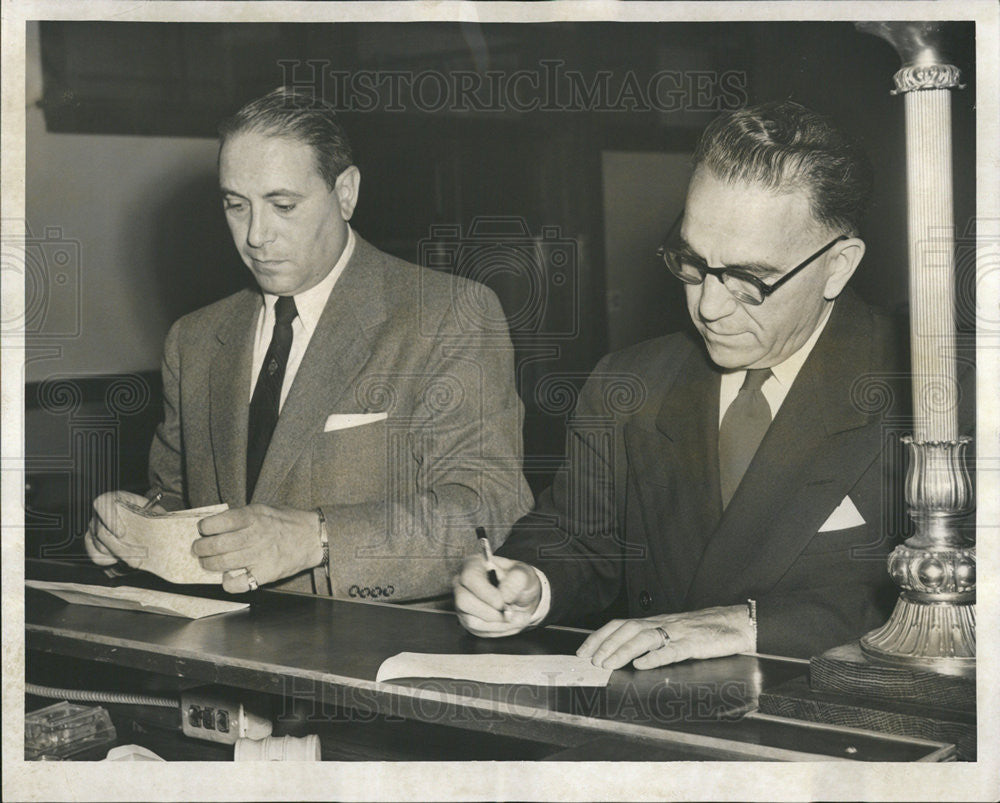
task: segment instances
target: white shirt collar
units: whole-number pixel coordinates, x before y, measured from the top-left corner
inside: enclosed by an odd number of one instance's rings
[[[335,265],[321,281],[311,288],[293,296],[295,302],[298,318],[307,336],[311,336],[325,307],[334,286],[352,256],[356,239],[352,229],[348,225],[348,234],[346,243],[341,255]],[[273,319],[273,311],[278,295],[263,293],[265,315],[268,320]]]
[[[786,388],[790,388],[796,377],[815,345],[826,325],[832,312],[833,304],[831,304],[824,317],[807,341],[793,354],[781,363],[771,368],[772,374],[777,381]]]
[[[776,415],[798,374],[822,333],[831,315],[834,304],[831,304],[824,317],[804,344],[793,354],[781,363],[771,367],[772,376],[765,381],[761,389],[771,409],[772,418]],[[746,375],[746,369],[723,373],[721,378],[719,408],[719,420],[720,424],[729,406],[735,399],[742,385]]]

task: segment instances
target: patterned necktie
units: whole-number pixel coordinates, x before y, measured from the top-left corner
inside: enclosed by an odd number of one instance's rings
[[[724,508],[728,505],[771,422],[771,410],[761,390],[762,385],[773,374],[769,368],[748,370],[742,387],[724,415],[719,432],[720,481]]]
[[[275,321],[271,342],[265,356],[250,403],[248,429],[246,486],[246,501],[250,503],[270,441],[278,419],[282,386],[293,336],[292,323],[298,314],[293,297],[278,297],[275,306]]]

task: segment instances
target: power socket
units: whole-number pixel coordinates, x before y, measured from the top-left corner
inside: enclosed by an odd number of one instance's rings
[[[271,735],[273,727],[270,719],[266,714],[267,706],[248,692],[241,693],[239,698],[231,689],[217,686],[207,686],[181,692],[181,716],[183,733],[191,737],[223,743],[234,744],[239,738],[262,739]]]

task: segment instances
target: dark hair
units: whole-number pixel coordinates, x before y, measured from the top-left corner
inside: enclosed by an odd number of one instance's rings
[[[220,149],[232,135],[240,133],[257,133],[270,136],[293,138],[311,147],[316,157],[318,169],[330,189],[334,188],[338,176],[353,163],[352,150],[345,132],[335,120],[335,109],[320,97],[311,93],[297,92],[292,88],[280,87],[246,104],[238,112],[219,124]]]
[[[723,114],[711,122],[705,130],[694,154],[694,167],[704,167],[719,179],[731,182],[742,181],[784,191],[803,190],[808,194],[813,218],[831,228],[856,235],[872,194],[872,168],[867,156],[859,146],[824,117],[792,101],[766,103]]]

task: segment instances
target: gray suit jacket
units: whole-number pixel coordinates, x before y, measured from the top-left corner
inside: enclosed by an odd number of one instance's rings
[[[502,308],[492,291],[472,282],[414,266],[384,254],[358,237],[352,257],[332,291],[285,401],[251,502],[305,509],[322,507],[328,522],[333,595],[403,601],[446,594],[463,556],[475,547],[474,526],[485,525],[495,546],[504,540],[511,524],[531,507],[532,497],[521,472],[523,408],[514,388],[513,354]],[[245,504],[246,452],[252,347],[262,296],[249,288],[179,319],[167,335],[163,365],[165,419],[155,434],[150,457],[150,483],[163,491],[167,508],[193,507],[224,502],[233,507]],[[384,420],[330,431],[330,415],[386,413]],[[275,585],[292,590],[314,591],[313,573],[305,572]]]

